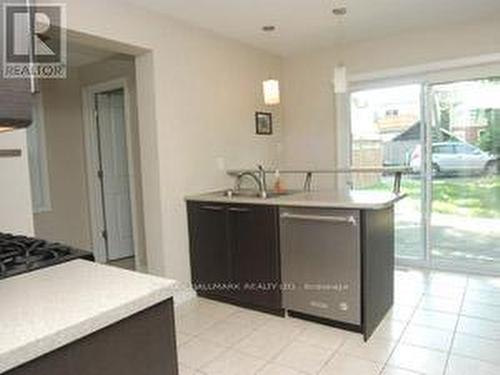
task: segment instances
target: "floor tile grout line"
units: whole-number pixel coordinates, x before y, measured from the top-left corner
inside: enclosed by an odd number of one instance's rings
[[[290,338],[291,341],[285,345],[280,349],[279,349],[277,353],[270,357],[269,361],[274,363],[273,361],[277,358],[278,358],[281,353],[292,344],[293,344],[293,339],[297,337],[299,334],[305,330],[305,327],[303,328]],[[287,317],[288,316],[285,316],[285,320]]]
[[[270,358],[268,364],[276,364],[293,370],[297,372],[307,374],[301,370],[284,365],[275,361],[287,348],[295,342],[292,340],[299,338],[300,334],[307,330],[306,323],[316,324],[316,323],[304,321],[299,324],[305,323],[305,325],[297,332],[292,337],[290,342],[285,345],[275,354]],[[342,343],[338,348],[334,350],[331,356],[329,356],[318,372],[318,374],[334,356],[340,349],[347,339],[345,336]],[[322,345],[318,345],[311,343],[303,342],[309,345],[321,349],[326,349],[328,348]],[[286,318],[289,316],[285,316],[285,320]],[[340,334],[344,336],[343,333]]]
[[[500,320],[495,320],[487,318],[470,315],[464,314],[460,314],[459,312],[459,316],[462,316],[468,318],[480,320],[485,321],[491,323],[496,323],[500,324]]]
[[[469,276],[467,276],[466,283],[460,306],[459,315],[458,313],[457,319],[455,323],[455,329],[454,329],[450,345],[445,363],[445,365],[443,369],[443,375],[446,375],[448,369],[450,358],[451,357],[457,331],[461,316],[461,314],[469,282]]]
[[[384,363],[367,359],[365,358],[358,357],[354,355],[350,355],[347,352],[346,355],[358,359],[373,363],[379,364],[383,365],[381,366],[380,375],[384,371],[387,363],[390,357],[395,349],[399,343],[404,333],[409,322],[412,318],[417,309],[419,304],[422,297],[420,297],[418,302],[413,308],[411,316],[407,322],[401,321],[396,321],[399,322],[404,323],[405,327],[404,327],[398,340],[394,340],[394,346],[389,355],[387,360],[384,361]],[[334,357],[338,354],[340,354],[342,349],[350,338],[345,338],[342,344],[338,347],[321,368],[317,374],[319,374]],[[393,341],[392,339],[387,341]]]
[[[273,321],[271,317],[262,322],[251,322],[247,333],[230,346],[225,344],[220,344],[220,341],[212,341],[202,336],[207,330],[212,329],[214,325],[227,322],[233,317],[246,309],[235,308],[235,310],[225,314],[219,314],[215,313],[210,317],[215,320],[195,334],[188,332],[179,331],[187,336],[187,340],[182,345],[187,344],[194,339],[203,339],[220,345],[223,349],[221,353],[211,360],[201,367],[194,369],[189,365],[185,367],[203,373],[202,367],[203,367],[216,360],[232,349],[238,352],[260,360],[264,363],[254,372],[257,373],[269,365],[277,365],[292,369],[295,371],[302,372],[292,367],[281,364],[274,361],[281,353],[295,341],[293,340],[285,345],[273,356],[269,360],[265,358],[249,354],[234,348],[234,345],[245,340],[256,331]],[[458,313],[451,313],[456,316],[456,321],[453,328],[450,345],[447,351],[445,364],[443,370],[443,374],[447,372],[451,356],[453,352],[453,346],[459,333],[459,324],[462,317],[492,323],[500,323],[498,321],[476,316],[463,314],[463,310],[470,290],[470,278],[467,276],[465,284],[461,293],[460,302],[460,307]],[[422,302],[425,296],[429,296],[424,289],[417,298],[417,303],[411,306],[411,314],[408,319],[398,320],[403,326],[397,340],[394,340],[394,346],[387,358],[383,363],[380,373],[386,371],[390,360],[398,346],[403,342],[403,337],[408,331],[410,324],[421,307]],[[344,336],[342,342],[323,363],[318,373],[322,371],[325,367],[334,357],[340,353],[350,337]],[[499,341],[491,337],[475,334],[463,333],[466,335],[492,341]],[[196,309],[195,304],[194,311],[188,308],[182,316],[193,316],[200,313]],[[495,363],[471,356],[463,355],[463,357],[469,358],[496,365]],[[297,337],[308,328],[303,326],[294,334],[293,338]],[[450,311],[442,311],[430,309],[422,309],[434,312],[445,314],[450,314]],[[309,343],[312,347],[328,348],[323,345],[312,345],[315,343]],[[441,352],[441,350],[431,348],[424,346],[419,347]],[[381,363],[383,362],[372,361],[371,362]],[[359,358],[367,360],[366,358],[361,357]],[[433,296],[437,298],[440,296]]]
[[[236,306],[235,310],[223,318],[217,318],[216,321],[207,326],[203,330],[196,334],[188,334],[192,338],[180,346],[186,345],[187,344],[194,339],[200,339],[211,342],[215,344],[219,345],[225,349],[211,360],[204,364],[198,368],[194,368],[187,366],[195,371],[203,373],[202,368],[208,365],[232,349],[230,346],[226,346],[217,342],[206,339],[200,336],[201,334],[211,328],[216,324],[222,322],[226,320],[231,316],[235,315],[239,312]],[[197,312],[194,312],[187,315],[193,315]]]
[[[202,367],[203,368],[209,365],[214,362],[228,352],[233,350],[243,355],[250,356],[250,357],[264,361],[264,364],[253,374],[256,374],[269,364],[276,364],[273,361],[285,348],[289,346],[289,344],[285,345],[276,355],[272,357],[273,359],[267,360],[241,351],[230,346],[226,346],[217,342],[201,337],[202,333],[213,327],[215,324],[220,323],[227,320],[231,317],[237,314],[242,311],[237,310],[223,318],[211,324],[205,328],[198,334],[190,335],[192,339],[201,339],[212,342],[221,346],[225,349],[218,355],[209,361],[198,368],[187,367],[191,368],[195,371],[203,373]],[[247,338],[253,333],[264,326],[270,322],[266,322],[256,327],[252,327],[251,332],[247,335],[237,341],[233,346]],[[293,336],[298,336],[305,328],[303,328]],[[265,319],[270,319],[275,316],[266,316]],[[297,371],[296,369],[293,370]]]
[[[291,341],[287,343],[272,356],[268,359],[266,363],[259,371],[269,365],[276,365],[287,368],[296,372],[306,375],[308,373],[306,373],[301,370],[284,365],[275,361],[284,350],[294,343],[294,341]],[[305,326],[302,328],[291,337],[291,340],[299,336],[302,332],[306,330]],[[289,317],[285,314],[284,319],[286,319]],[[254,374],[258,374],[258,370],[257,372]]]
[[[422,292],[419,298],[417,303],[413,306],[412,305],[413,310],[409,319],[405,323],[403,320],[404,327],[394,345],[390,353],[387,358],[382,365],[379,374],[382,374],[385,370],[392,355],[401,341],[404,334],[407,328],[417,311],[419,306],[421,303],[424,296],[424,292]],[[342,347],[344,346],[348,339],[346,339],[322,367],[318,374],[322,371],[325,367],[333,358],[336,354],[340,352]],[[382,363],[368,360],[366,361],[377,363]],[[400,322],[402,321],[397,321]],[[393,340],[388,340],[391,341]]]
[[[341,349],[346,343],[349,338],[345,337],[342,343],[338,346],[323,364],[320,368],[319,371],[315,374],[320,374],[321,372],[336,355],[340,353]]]
[[[230,346],[226,346],[227,350],[224,351],[218,356],[212,360],[206,363],[203,367],[207,366],[211,363],[215,362],[216,359],[220,358],[224,354],[232,350],[244,355],[249,356],[256,359],[264,360],[264,359],[251,355],[247,353],[244,353],[236,349],[234,349],[234,346],[241,342],[245,339],[249,337],[252,333],[256,332],[258,329],[263,327],[267,323],[263,323],[257,327],[251,327],[250,331],[251,332],[246,335],[238,340],[233,344]],[[242,311],[235,310],[234,312],[230,314],[222,320],[219,322],[226,321],[231,317],[237,314]],[[223,344],[217,343],[218,344],[222,346],[224,346]],[[266,319],[271,317],[265,317]]]
[[[422,292],[417,304],[416,304],[410,317],[405,324],[403,329],[389,355],[385,361],[379,374],[383,374],[383,373],[386,369],[392,356],[396,350],[400,343],[402,343],[402,340],[405,333],[412,320],[413,319],[424,296],[424,292]]]

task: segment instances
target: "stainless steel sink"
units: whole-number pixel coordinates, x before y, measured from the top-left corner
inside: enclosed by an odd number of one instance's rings
[[[266,198],[261,197],[259,192],[254,190],[248,189],[243,189],[236,191],[230,189],[223,191],[223,195],[230,198],[233,197],[239,197],[250,198],[265,199],[274,198],[291,195],[301,191],[295,190],[289,190],[282,192],[267,191]]]

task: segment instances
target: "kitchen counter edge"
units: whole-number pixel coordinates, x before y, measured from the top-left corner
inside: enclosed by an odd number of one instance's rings
[[[255,197],[235,196],[231,198],[224,196],[224,190],[219,191],[187,196],[183,199],[188,202],[204,202],[209,203],[232,204],[265,205],[284,207],[334,208],[343,209],[377,210],[384,209],[392,206],[406,197],[406,194],[383,193],[377,194],[373,194],[373,199],[369,200],[369,192],[364,192],[357,193],[357,197],[351,194],[347,200],[345,196],[340,199],[336,197],[329,197],[328,194],[335,194],[332,192],[324,191],[291,193],[293,194],[264,199]]]
[[[56,292],[61,290],[60,303],[57,308],[61,311],[61,317],[46,315],[39,322],[34,317],[27,318],[26,328],[18,327],[9,333],[19,333],[14,337],[4,330],[0,334],[0,374],[8,371],[102,329],[173,297],[176,281],[126,270],[82,260],[75,260],[3,280],[0,283],[1,288],[23,288],[40,286],[42,293],[44,288]],[[79,282],[85,274],[92,278],[90,285],[75,286],[75,294],[84,290],[88,295],[81,296],[82,306],[78,305],[78,298],[72,297],[64,298],[67,290],[56,285],[51,288],[52,284],[61,283],[60,277],[67,276],[63,283]],[[25,295],[27,316],[35,312],[52,311],[56,307],[48,307],[49,301],[44,304],[42,295],[38,306],[32,307],[37,302]],[[128,297],[120,296],[115,297],[115,301],[111,301],[113,292],[108,282],[121,282],[120,287],[133,290]],[[110,289],[109,297],[104,290],[96,294],[96,300],[89,303],[93,290],[97,286]],[[14,305],[13,312],[19,314],[22,303],[19,298]],[[78,311],[79,307],[83,310],[93,304],[101,306],[90,308],[88,314],[83,311]],[[8,316],[9,312],[2,311],[2,319]],[[127,283],[137,285],[132,288],[127,288]],[[65,308],[68,312],[65,320],[64,313]]]

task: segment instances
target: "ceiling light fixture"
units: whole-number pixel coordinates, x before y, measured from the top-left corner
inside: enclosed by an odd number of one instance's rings
[[[347,13],[347,7],[337,7],[333,9],[332,12],[335,16],[345,16]]]
[[[262,27],[262,31],[267,32],[271,32],[276,30],[276,27],[273,25],[265,25]]]

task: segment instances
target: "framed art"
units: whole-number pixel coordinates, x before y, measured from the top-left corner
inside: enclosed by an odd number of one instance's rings
[[[255,114],[256,130],[256,134],[261,135],[270,135],[273,133],[272,124],[272,113],[266,112],[256,112]]]

